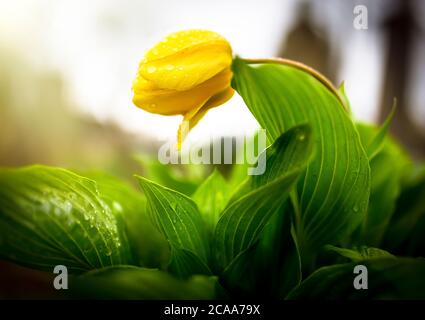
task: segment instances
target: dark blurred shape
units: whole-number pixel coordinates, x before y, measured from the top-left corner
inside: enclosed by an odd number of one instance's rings
[[[299,61],[308,65],[321,72],[334,83],[338,69],[336,61],[331,61],[331,49],[327,34],[324,30],[312,23],[311,18],[312,5],[310,1],[303,1],[298,4],[298,10],[296,22],[291,31],[289,31],[286,41],[284,41],[279,51],[278,56],[284,58]]]
[[[408,91],[411,86],[411,73],[413,69],[412,61],[415,42],[415,37],[419,29],[414,19],[414,14],[416,7],[415,2],[406,0],[395,0],[393,4],[398,8],[392,16],[385,20],[382,28],[388,44],[387,49],[384,76],[383,95],[381,100],[380,115],[380,122],[384,121],[391,111],[394,97],[397,99],[397,111],[392,123],[391,128],[392,133],[401,141],[416,158],[423,158],[425,154],[425,135],[410,118],[409,111],[409,102]]]
[[[7,299],[59,299],[64,297],[60,292],[54,289],[53,284],[54,274],[52,273],[43,272],[23,267],[4,261],[0,261],[0,300]]]

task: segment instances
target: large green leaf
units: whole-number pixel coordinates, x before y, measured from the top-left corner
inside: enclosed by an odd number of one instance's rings
[[[132,258],[127,240],[122,225],[114,214],[114,206],[120,206],[119,201],[115,204],[105,201],[98,189],[96,182],[63,169],[41,166],[32,166],[19,169],[1,169],[0,174],[0,256],[23,265],[45,270],[52,271],[55,265],[66,265],[70,272],[81,272],[102,267],[123,264],[132,264]]]
[[[215,294],[216,278],[203,276],[195,276],[185,280],[180,280],[165,272],[159,270],[124,266],[119,267],[111,267],[90,272],[80,276],[70,278],[69,289],[71,297],[97,299],[145,299],[160,300],[165,299],[169,300],[192,299],[215,299]]]
[[[168,266],[168,270],[172,273],[182,278],[186,278],[192,275],[200,274],[207,275],[211,275],[212,273],[207,264],[200,259],[197,255],[188,250],[182,249],[172,248],[170,262]]]
[[[136,161],[140,164],[143,170],[143,176],[159,184],[187,195],[191,195],[204,180],[210,170],[210,169],[207,165],[191,164],[192,163],[184,164],[164,164],[159,161],[157,156],[154,157],[146,155],[140,154],[135,157]]]
[[[183,249],[190,252],[199,258],[204,264],[208,264],[209,260],[209,250],[205,224],[195,203],[188,197],[178,192],[162,186],[144,178],[137,176],[139,182],[148,200],[148,209],[153,219],[160,230],[168,240],[172,250],[174,250],[172,258],[175,258],[179,251],[174,249]],[[188,261],[188,259],[178,259],[181,261]],[[171,261],[171,265],[175,264]]]
[[[388,140],[387,135],[390,125],[395,114],[395,104],[390,114],[379,129],[376,130],[372,139],[370,139],[365,145],[365,141],[362,139],[363,142],[369,159],[371,161],[379,152],[385,144],[385,141]]]
[[[294,234],[292,214],[289,202],[287,206],[281,209],[286,212],[276,214],[271,218],[270,222],[266,227],[259,242],[255,259],[255,263],[258,267],[261,273],[259,284],[256,290],[262,292],[264,296],[268,296],[275,299],[283,299],[288,293],[288,292],[301,282],[302,276],[302,272],[301,260],[298,245]]]
[[[254,176],[249,180],[245,184],[225,209],[215,229],[213,247],[215,260],[217,269],[222,271],[240,254],[251,247],[259,238],[264,228],[272,216],[285,202],[292,188],[301,174],[306,168],[312,152],[311,131],[309,125],[302,125],[288,131],[277,140],[274,145],[266,150],[267,170],[263,176]]]
[[[375,258],[356,262],[323,267],[316,271],[289,294],[288,299],[337,299],[341,300],[352,299],[425,299],[425,259],[401,258]],[[360,264],[366,266],[368,277],[368,289],[355,289],[353,285],[354,278],[358,275],[354,273],[354,267]]]
[[[335,253],[354,262],[357,262],[368,259],[381,258],[395,258],[395,256],[384,250],[376,248],[363,246],[355,247],[351,249],[337,247],[335,246],[329,245],[325,246],[325,250]]]
[[[220,215],[231,195],[231,191],[230,187],[218,170],[214,170],[212,174],[201,184],[192,196],[192,198],[197,205],[210,231],[212,232],[219,219]]]
[[[146,199],[141,192],[137,190],[131,185],[117,178],[103,173],[95,172],[85,173],[86,176],[95,180],[102,198],[112,209],[119,223],[125,226],[125,236],[128,237],[129,243],[138,265],[145,267],[160,267],[164,268],[168,263],[170,254],[168,243],[164,236],[153,224],[147,212],[146,205]]]
[[[401,147],[390,136],[382,136],[385,126],[380,129],[372,125],[358,124],[357,127],[363,144],[368,151],[370,159],[371,175],[371,191],[367,215],[362,227],[362,231],[359,234],[359,239],[353,239],[358,243],[377,247],[381,245],[382,238],[388,225],[395,208],[396,201],[400,194],[401,189],[404,177],[411,168],[411,161]]]
[[[395,212],[390,222],[385,234],[383,243],[385,248],[397,254],[403,255],[418,256],[425,257],[425,166],[424,165],[413,172],[403,188],[400,196],[397,200]]]
[[[263,63],[259,65],[251,65],[240,59],[235,59],[233,66],[234,75],[232,85],[242,97],[251,112],[267,132],[270,141],[274,141],[285,131],[299,124],[308,122],[312,127],[317,156],[309,163],[305,176],[298,182],[299,219],[296,224],[296,231],[303,258],[307,259],[309,255],[325,243],[335,243],[341,240],[360,224],[366,214],[370,187],[370,170],[368,160],[355,127],[344,105],[340,94],[319,75],[307,68],[301,68],[296,64]]]

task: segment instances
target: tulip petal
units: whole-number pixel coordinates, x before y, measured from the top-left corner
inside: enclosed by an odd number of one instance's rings
[[[213,77],[224,69],[229,68],[232,62],[232,51],[230,45],[224,38],[213,32],[201,30],[190,30],[172,34],[149,51],[139,66],[139,73],[142,77],[151,82],[158,88],[183,91],[198,85]]]
[[[195,111],[192,111],[185,114],[181,124],[179,126],[177,136],[177,147],[179,151],[183,142],[189,133],[206,114],[210,109],[219,106],[227,101],[233,96],[234,92],[233,88],[228,88],[210,98],[203,106]]]
[[[133,101],[135,105],[149,112],[165,115],[187,114],[190,111],[195,112],[206,103],[208,102],[215,93],[220,92],[228,88],[232,75],[230,68],[224,70],[212,78],[199,85],[198,86],[186,91],[182,91],[159,89],[155,87],[152,83],[139,76],[136,79],[133,85],[134,96]]]

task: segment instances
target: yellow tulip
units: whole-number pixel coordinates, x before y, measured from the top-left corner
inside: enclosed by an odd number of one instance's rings
[[[178,146],[179,150],[187,132],[183,128],[182,123],[188,123],[191,130],[207,112],[211,108],[221,105],[232,97],[234,91],[230,86],[232,75],[231,67],[232,59],[232,50],[228,41],[216,33],[204,30],[188,30],[170,34],[146,53],[144,58],[140,63],[138,73],[133,85],[133,104],[149,112],[164,115],[183,115],[183,121],[178,130]]]

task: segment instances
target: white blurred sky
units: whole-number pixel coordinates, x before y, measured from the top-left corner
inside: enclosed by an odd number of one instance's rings
[[[18,47],[35,65],[61,71],[67,84],[69,97],[84,112],[92,113],[99,120],[114,121],[130,132],[148,133],[159,138],[174,137],[181,118],[153,115],[133,106],[131,100],[131,86],[138,64],[146,49],[170,32],[190,28],[204,28],[219,32],[229,40],[236,54],[246,57],[265,57],[274,56],[285,33],[294,21],[296,0],[207,0],[146,0],[142,1],[126,0],[18,0],[14,1],[0,0],[0,41],[8,46]],[[339,5],[337,0],[326,0],[315,6],[315,18],[320,23],[325,22],[334,44],[338,43],[342,62],[339,79],[346,81],[346,87],[356,118],[371,121],[376,119],[379,99],[382,71],[381,58],[383,44],[375,30],[374,12],[382,7],[373,5],[369,10],[369,31],[355,31],[352,26],[352,7]],[[258,126],[255,120],[244,105],[240,97],[236,96],[225,105],[212,110],[190,135],[197,137],[206,137],[212,134],[235,135],[253,132]]]

